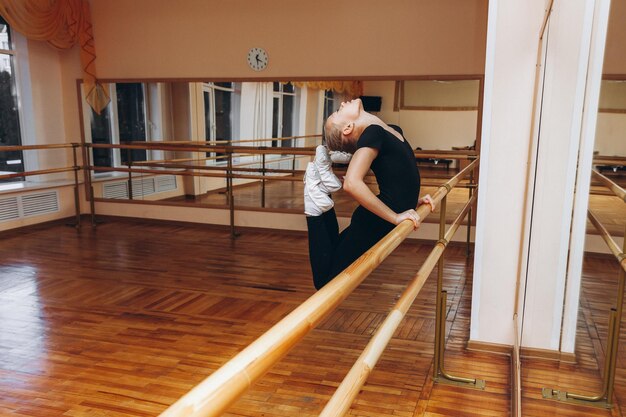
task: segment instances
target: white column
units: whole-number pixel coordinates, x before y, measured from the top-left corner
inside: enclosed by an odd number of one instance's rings
[[[595,12],[595,6],[609,0],[556,0],[545,36],[546,54],[536,104],[536,134],[531,134],[530,114],[533,100],[535,64],[537,59],[539,27],[543,19],[544,1],[534,1],[524,5],[516,2],[490,2],[490,22],[495,17],[488,30],[485,100],[475,262],[474,295],[470,338],[475,341],[512,344],[512,323],[516,277],[521,278],[519,311],[522,325],[522,347],[561,351],[561,330],[564,322],[575,322],[581,271],[571,257],[582,258],[582,248],[570,253],[570,230],[584,227],[582,217],[572,223],[577,172],[581,150],[581,129],[585,97],[597,91],[601,71],[588,74],[589,61],[599,50],[590,48],[592,32],[600,27],[606,28],[608,15]],[[567,281],[571,283],[567,291],[570,307],[564,308]],[[579,175],[578,182],[586,180]],[[568,277],[568,255],[570,264]]]
[[[522,314],[522,346],[553,350],[559,350],[570,233],[582,111],[586,80],[586,74],[594,1],[569,0],[555,3],[547,31],[547,50],[544,79],[544,88],[541,101],[541,121],[536,155],[531,155],[535,160],[534,189],[530,226],[525,297]]]
[[[492,0],[489,5],[482,129],[474,267],[473,291],[470,339],[474,341],[509,345],[513,343],[513,317],[516,280],[521,262],[521,247],[529,153],[535,72],[539,33],[544,13],[544,1],[515,2]]]

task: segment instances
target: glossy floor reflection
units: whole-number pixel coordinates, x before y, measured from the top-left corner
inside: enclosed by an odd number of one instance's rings
[[[155,416],[313,294],[308,259],[306,237],[303,233],[246,231],[232,242],[227,229],[196,225],[184,225],[108,219],[95,230],[86,227],[80,232],[61,225],[42,226],[4,235],[0,243],[0,416]],[[362,416],[507,416],[510,405],[509,358],[492,354],[467,351],[473,268],[465,256],[465,246],[452,245],[447,253],[443,279],[448,296],[446,369],[456,374],[486,378],[485,392],[434,384],[430,378],[434,331],[434,303],[435,281],[430,277],[350,412]],[[405,241],[357,290],[227,412],[228,416],[316,416],[319,412],[432,247],[432,243]],[[539,400],[540,385],[550,381],[561,386],[594,390],[600,382],[601,340],[589,336],[597,328],[602,336],[603,323],[593,321],[605,307],[600,304],[611,291],[613,269],[606,257],[586,264],[584,278],[582,304],[590,307],[579,322],[578,364],[570,365],[547,361],[527,362],[524,369],[524,416],[610,416],[609,411]],[[616,395],[620,401],[625,390],[623,351],[620,355]]]

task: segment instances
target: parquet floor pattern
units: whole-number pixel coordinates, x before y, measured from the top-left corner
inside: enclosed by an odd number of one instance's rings
[[[86,227],[80,232],[62,225],[48,225],[0,234],[0,416],[155,416],[313,294],[305,234],[246,230],[233,242],[226,229],[204,226],[109,219],[95,230]],[[356,416],[507,416],[510,405],[509,360],[506,356],[466,351],[471,303],[471,263],[466,259],[464,246],[451,246],[445,255],[444,286],[448,291],[448,344],[445,363],[448,371],[463,376],[477,376],[488,380],[485,392],[434,384],[430,379],[434,333],[435,269],[349,413]],[[317,416],[431,248],[431,243],[408,241],[402,244],[341,306],[315,329],[226,413],[230,416]],[[525,415],[608,416],[607,411],[548,403]],[[593,349],[589,350],[589,368],[545,370],[549,378],[563,379],[582,376],[593,383],[598,381]],[[623,393],[624,373],[620,374],[619,396]]]

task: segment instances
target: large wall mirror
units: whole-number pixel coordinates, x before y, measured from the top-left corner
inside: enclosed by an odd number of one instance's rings
[[[300,177],[311,156],[281,152],[281,148],[311,148],[320,143],[324,120],[345,100],[362,97],[366,109],[388,123],[399,125],[414,149],[447,151],[477,149],[482,89],[482,76],[461,77],[427,77],[408,80],[384,80],[327,82],[319,81],[216,81],[110,82],[104,85],[112,101],[99,115],[82,100],[83,135],[85,143],[94,145],[88,152],[89,164],[95,168],[91,176],[94,198],[108,200],[130,200],[152,204],[224,206],[228,205],[225,179],[220,177],[229,164],[241,175],[266,177],[234,179],[234,203],[239,208],[268,209],[291,212],[302,212],[301,181],[279,181],[280,177]],[[231,159],[220,151],[194,151],[151,148],[172,143],[195,145],[209,143],[248,147],[265,147],[265,153],[243,152],[234,154]],[[451,177],[463,163],[452,157],[448,159],[421,160],[425,169]],[[145,149],[118,149],[109,146],[130,143],[142,145]],[[337,204],[341,211],[351,212],[353,203],[346,198],[344,208],[341,197]],[[203,172],[205,176],[190,176],[190,172]],[[131,176],[124,170],[130,167],[136,171]]]
[[[601,82],[593,154],[592,172],[589,187],[587,222],[578,313],[575,349],[577,357],[583,360],[582,371],[597,377],[595,386],[588,385],[588,393],[599,392],[608,375],[605,366],[611,357],[610,336],[612,328],[610,321],[611,309],[616,308],[620,312],[621,299],[619,295],[620,267],[614,256],[610,254],[607,245],[601,236],[603,228],[621,248],[626,228],[626,203],[608,188],[603,176],[622,188],[626,188],[626,66],[611,52],[618,43],[623,50],[624,40],[615,24],[623,22],[626,8],[614,1],[611,7],[604,64],[605,73]],[[626,399],[626,386],[622,383],[626,377],[626,368],[621,360],[616,360],[615,392],[620,404]],[[617,357],[623,357],[626,336],[623,330],[624,318],[622,314],[621,321],[622,332],[618,339]]]
[[[602,175],[621,187],[626,189],[626,74],[622,75],[604,75],[601,85],[599,108],[597,120],[591,181],[589,189],[589,218],[587,225],[586,248],[583,263],[576,348],[577,353],[592,352],[597,359],[599,375],[604,378],[604,372],[600,366],[605,359],[608,348],[607,344],[609,336],[609,316],[611,308],[617,307],[619,282],[619,265],[613,256],[608,254],[608,247],[601,237],[601,231],[591,221],[592,216],[619,245],[623,239],[626,228],[626,203],[607,187],[598,174]],[[626,376],[626,368],[618,364],[617,380]],[[626,339],[622,330],[620,346],[625,346]]]

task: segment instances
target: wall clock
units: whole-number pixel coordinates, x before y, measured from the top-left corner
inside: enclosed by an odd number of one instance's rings
[[[265,69],[268,64],[268,54],[263,48],[255,47],[250,49],[248,53],[247,60],[250,67],[251,68],[256,71],[261,71]]]

